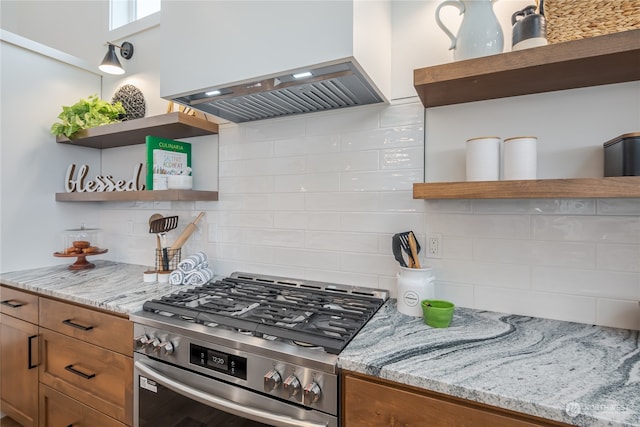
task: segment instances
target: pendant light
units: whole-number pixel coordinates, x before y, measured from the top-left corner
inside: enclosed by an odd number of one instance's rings
[[[115,48],[120,48],[120,55],[125,59],[129,59],[133,56],[134,46],[129,42],[123,42],[121,46],[116,45],[107,41],[108,51],[99,66],[100,70],[106,73],[120,75],[125,72],[116,54]]]

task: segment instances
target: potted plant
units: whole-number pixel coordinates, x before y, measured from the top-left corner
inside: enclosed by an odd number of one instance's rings
[[[95,93],[86,99],[81,99],[72,106],[62,106],[62,112],[57,116],[62,122],[54,123],[51,127],[51,133],[57,136],[64,135],[71,140],[78,131],[102,125],[121,121],[121,117],[125,115],[126,112],[120,101],[112,104],[99,98]]]

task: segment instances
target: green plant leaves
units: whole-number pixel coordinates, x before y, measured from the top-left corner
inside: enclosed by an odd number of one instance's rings
[[[120,116],[127,114],[121,102],[112,104],[99,98],[95,93],[87,98],[89,99],[82,99],[72,106],[63,106],[62,111],[58,116],[62,123],[54,123],[51,127],[51,133],[57,136],[63,135],[72,140],[74,134],[80,130],[120,121]]]

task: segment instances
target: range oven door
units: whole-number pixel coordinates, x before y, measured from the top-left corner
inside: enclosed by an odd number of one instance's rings
[[[338,427],[337,418],[319,411],[309,409],[242,388],[238,386],[196,373],[135,353],[134,360],[134,427],[211,427],[215,426],[236,427],[260,427],[264,426],[285,427]]]

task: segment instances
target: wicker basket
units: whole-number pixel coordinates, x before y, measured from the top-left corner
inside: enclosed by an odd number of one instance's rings
[[[619,32],[640,28],[640,0],[543,0],[544,13],[547,24],[547,39],[550,44]]]

